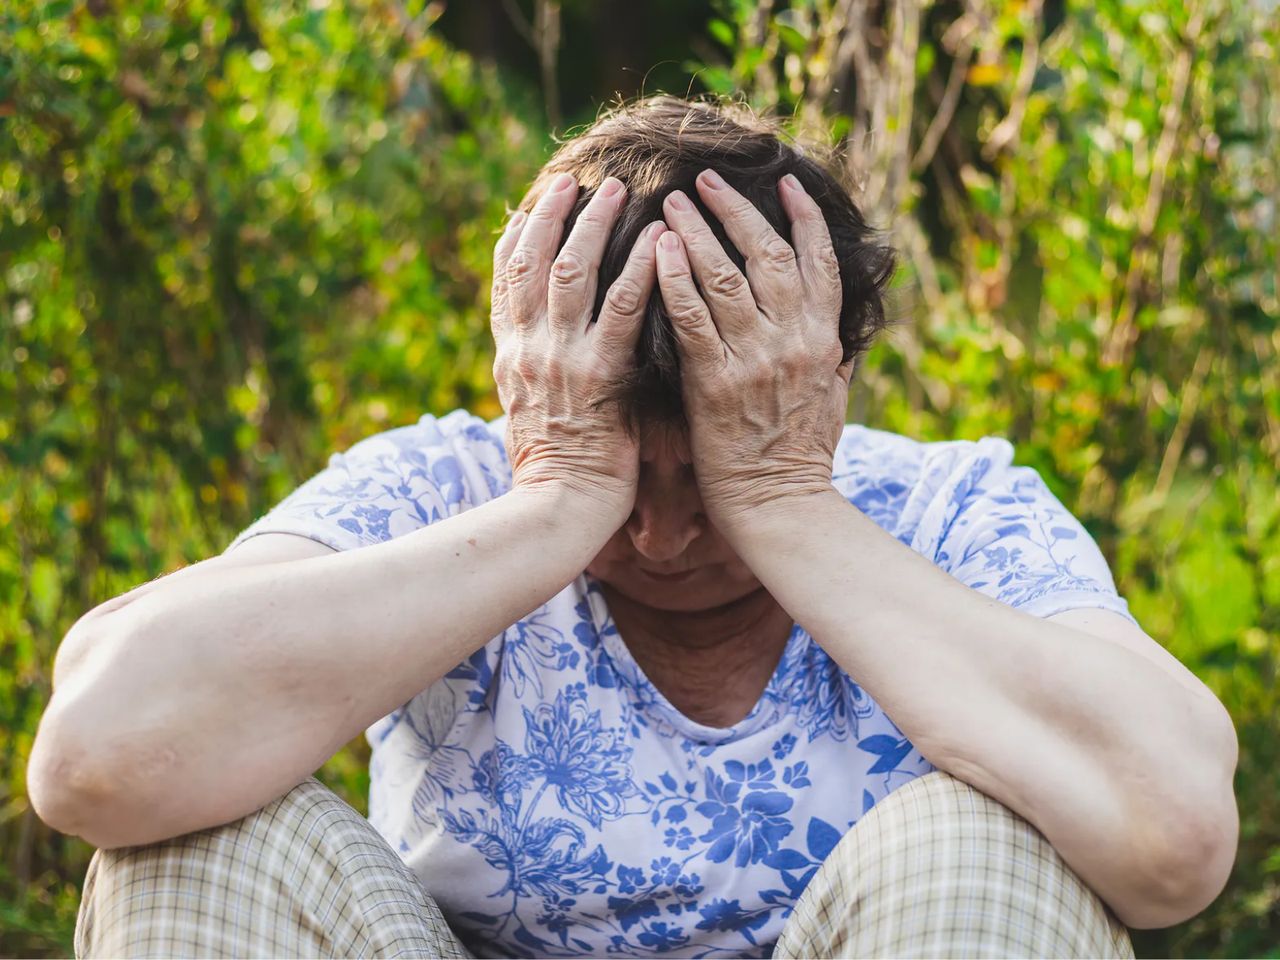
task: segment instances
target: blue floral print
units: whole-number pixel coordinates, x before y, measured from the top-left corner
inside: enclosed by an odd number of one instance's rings
[[[554,787],[561,805],[582,815],[594,827],[599,829],[604,818],[614,819],[621,814],[623,799],[639,794],[627,763],[632,749],[615,733],[602,730],[599,712],[588,713],[583,683],[558,693],[554,705],[540,704],[532,711],[523,708],[527,731],[526,743],[531,771]]]
[[[890,791],[933,768],[869,694],[797,624],[759,701],[745,718],[727,729],[704,726],[679,713],[636,664],[609,613],[601,585],[585,572],[564,590],[474,652],[440,680],[370,727],[370,821],[423,880],[460,936],[478,956],[767,957],[801,893],[848,829]],[[833,484],[882,529],[974,589],[1040,617],[1083,605],[1129,613],[1093,540],[1029,468],[1012,465],[1013,447],[1001,438],[928,444],[856,425],[845,429],[834,461]],[[236,539],[269,532],[293,532],[344,551],[380,543],[482,504],[511,488],[501,419],[488,423],[459,410],[368,438],[344,453]]]

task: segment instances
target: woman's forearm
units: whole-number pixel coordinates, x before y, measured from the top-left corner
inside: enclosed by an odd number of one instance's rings
[[[1231,776],[1235,762],[1235,736],[1226,712],[1207,689],[1172,658],[1142,655],[1119,643],[1025,614],[965,586],[875,525],[834,490],[762,510],[727,537],[773,595],[884,709],[927,759],[1007,805],[1035,825],[1074,869],[1132,926],[1165,926],[1200,910],[1225,884],[1235,849]]]
[[[503,497],[395,540],[347,552],[261,565],[208,564],[158,582],[134,599],[87,617],[68,634],[52,699],[32,750],[31,793],[43,818],[102,847],[153,842],[241,817],[288,790],[371,723],[406,702],[518,619],[549,599],[580,574],[617,525],[558,486],[516,489]]]

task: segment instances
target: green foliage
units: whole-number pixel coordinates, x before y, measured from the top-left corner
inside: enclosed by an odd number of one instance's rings
[[[65,955],[88,847],[44,828],[29,810],[24,771],[61,635],[89,607],[145,580],[221,550],[232,535],[342,447],[371,432],[459,406],[495,416],[486,298],[492,230],[547,153],[540,95],[451,49],[432,26],[440,5],[391,0],[266,2],[13,0],[0,7],[0,525],[11,534],[0,542],[0,723],[10,745],[0,765],[0,953]],[[836,144],[863,207],[892,230],[905,264],[897,290],[905,323],[873,349],[857,376],[852,418],[927,439],[1005,434],[1098,539],[1137,618],[1225,700],[1240,731],[1241,852],[1228,890],[1192,923],[1136,937],[1142,955],[1280,956],[1280,504],[1275,496],[1280,446],[1276,193],[1280,27],[1262,4],[1017,2],[986,4],[722,1],[688,69],[704,86],[783,113],[797,134]],[[358,740],[327,764],[321,776],[363,810],[368,753]]]

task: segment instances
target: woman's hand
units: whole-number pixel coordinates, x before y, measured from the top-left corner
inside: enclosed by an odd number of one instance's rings
[[[704,503],[715,526],[726,532],[764,505],[797,494],[830,490],[834,453],[844,421],[853,360],[843,363],[837,326],[843,297],[839,268],[822,210],[793,176],[784,177],[778,186],[781,202],[791,220],[794,248],[780,237],[754,205],[708,169],[697,180],[698,193],[746,260],[746,277],[739,271],[688,197],[676,190],[666,198],[663,211],[670,231],[662,236],[657,253],[658,281],[681,356],[684,404],[695,471]]]
[[[551,183],[530,214],[515,213],[496,246],[491,318],[496,347],[494,374],[501,404],[508,415],[506,445],[516,487],[559,483],[598,503],[617,527],[633,509],[639,472],[637,443],[627,433],[614,407],[592,405],[598,394],[632,365],[643,315],[655,283],[656,241],[665,228],[659,220],[642,231],[620,276],[610,288],[597,321],[591,322],[599,267],[611,230],[627,192],[617,178],[606,178],[579,217],[558,256],[554,255],[567,217],[578,196],[574,177],[563,173]]]

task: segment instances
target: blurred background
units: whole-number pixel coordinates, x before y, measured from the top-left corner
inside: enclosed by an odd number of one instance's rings
[[[1136,617],[1224,699],[1240,731],[1241,851],[1229,887],[1209,910],[1184,926],[1135,936],[1140,956],[1280,956],[1280,496],[1280,351],[1277,224],[1280,159],[1280,29],[1274,0],[791,0],[598,0],[296,0],[6,0],[0,7],[0,761],[0,955],[69,956],[78,891],[91,848],[42,826],[25,799],[25,766],[61,635],[88,608],[145,580],[221,551],[234,534],[342,448],[370,433],[463,406],[486,418],[498,415],[486,305],[494,231],[551,148],[619,94],[720,92],[781,113],[797,136],[837,146],[859,201],[903,253],[895,291],[904,322],[873,349],[855,384],[849,419],[928,440],[1004,435],[1097,538]],[[367,753],[357,740],[324,768],[322,778],[364,811]]]

